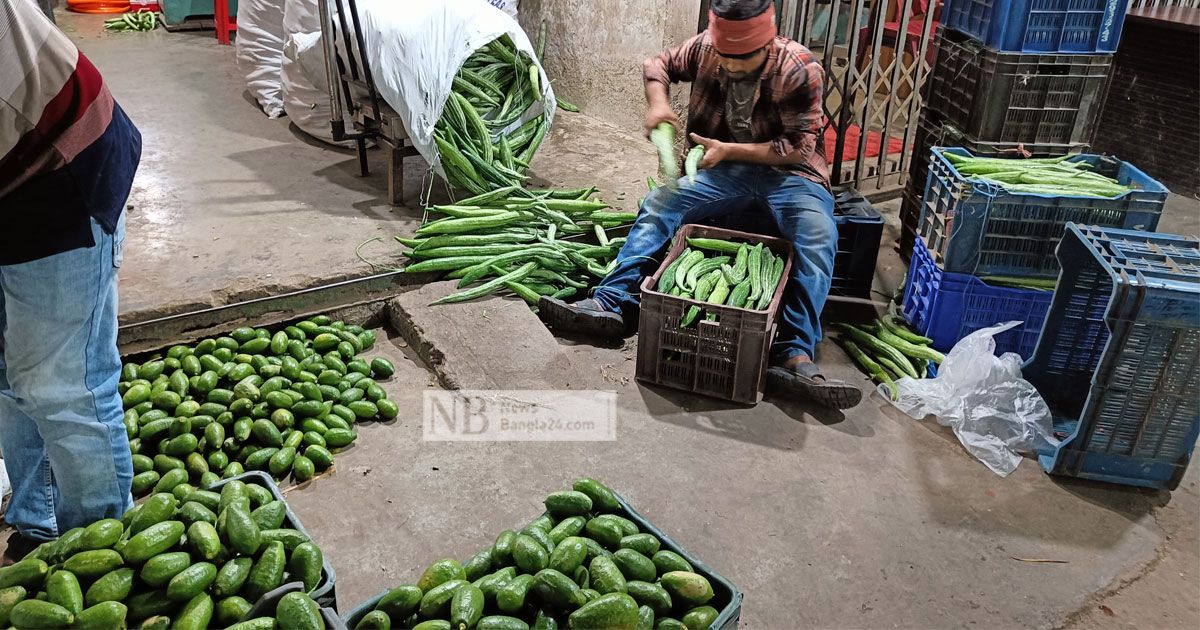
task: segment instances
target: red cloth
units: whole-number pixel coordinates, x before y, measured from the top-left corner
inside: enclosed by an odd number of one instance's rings
[[[777,35],[774,4],[757,16],[743,20],[731,20],[719,17],[710,10],[708,29],[712,38],[714,46],[719,53],[727,55],[740,55],[757,51],[771,42]]]
[[[857,154],[862,129],[856,125],[850,125],[845,132],[845,142],[843,146],[843,162],[852,162]],[[874,131],[868,132],[865,158],[875,158],[879,156],[881,147],[881,133]],[[828,160],[833,160],[836,148],[837,140],[836,130],[831,126],[824,131],[824,145],[825,155]],[[886,154],[891,155],[902,153],[904,146],[902,140],[889,136]]]

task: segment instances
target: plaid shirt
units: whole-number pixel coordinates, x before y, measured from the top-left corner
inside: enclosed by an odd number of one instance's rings
[[[768,47],[768,56],[761,72],[751,123],[755,142],[771,142],[775,152],[781,156],[796,155],[797,162],[776,168],[804,177],[829,188],[829,172],[821,139],[824,122],[823,108],[824,70],[815,56],[804,46],[782,37],[777,37]],[[719,68],[719,57],[706,30],[676,48],[666,50],[644,63],[644,79],[664,83],[692,82],[687,125],[687,132],[730,143],[734,140],[724,119],[726,83]]]

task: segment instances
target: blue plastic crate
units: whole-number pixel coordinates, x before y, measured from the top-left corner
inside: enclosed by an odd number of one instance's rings
[[[935,262],[931,253],[918,236],[913,252],[904,292],[903,315],[919,333],[933,339],[932,347],[946,353],[960,340],[974,331],[1008,321],[1022,321],[1022,325],[995,337],[997,354],[1014,352],[1025,358],[1032,356],[1053,295],[1052,291],[991,286],[973,276],[943,271]]]
[[[941,16],[943,25],[974,37],[996,51],[1022,53],[1111,53],[1117,50],[1129,0],[947,0]]]
[[[1050,473],[1146,487],[1174,489],[1183,475],[1200,432],[1200,241],[1194,238],[1070,224],[1057,254],[1064,270],[1035,353],[1024,369],[1024,376],[1039,389],[1054,414],[1056,428],[1064,439],[1054,451],[1040,454],[1041,466]]]
[[[1035,278],[1056,278],[1060,269],[1054,254],[1068,222],[1100,226],[1152,231],[1156,229],[1169,193],[1163,185],[1131,164],[1112,157],[1087,154],[1072,156],[1068,161],[1089,163],[1091,171],[1113,178],[1135,189],[1115,199],[1007,192],[999,186],[987,182],[971,181],[957,171],[945,155],[972,156],[962,148],[933,148],[918,231],[946,271],[983,276],[1011,276]]]

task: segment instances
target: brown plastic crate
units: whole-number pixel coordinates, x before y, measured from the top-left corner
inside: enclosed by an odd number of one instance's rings
[[[686,391],[752,405],[760,400],[765,377],[769,352],[776,330],[776,319],[793,263],[792,244],[784,239],[691,224],[680,229],[666,258],[655,274],[645,279],[642,284],[636,376],[639,380]],[[656,290],[661,274],[687,247],[688,237],[714,238],[756,244],[760,242],[785,259],[784,274],[766,311],[755,311],[723,305],[715,305],[662,293]],[[679,329],[679,322],[691,305],[701,306],[704,312],[716,315],[716,321],[708,321],[702,315],[693,327]]]

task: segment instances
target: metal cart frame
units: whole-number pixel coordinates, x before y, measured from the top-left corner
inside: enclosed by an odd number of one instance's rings
[[[401,206],[404,192],[404,157],[420,155],[410,141],[399,115],[382,100],[375,85],[372,72],[365,53],[356,0],[318,0],[323,48],[327,73],[331,112],[330,122],[333,138],[338,141],[351,140],[355,141],[361,176],[370,175],[366,152],[366,140],[371,139],[387,151],[388,170],[387,177],[389,203],[393,206]],[[347,53],[344,59],[337,51],[339,36]],[[347,132],[344,113],[348,112],[354,130]],[[336,9],[336,22],[330,10],[331,3]]]

